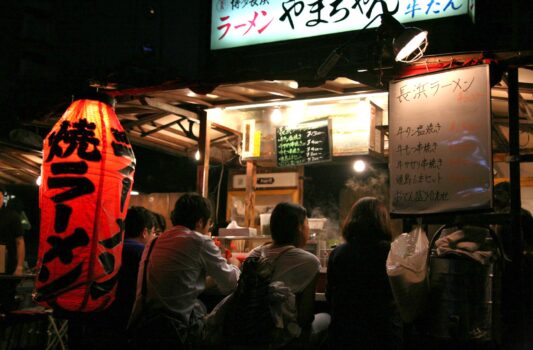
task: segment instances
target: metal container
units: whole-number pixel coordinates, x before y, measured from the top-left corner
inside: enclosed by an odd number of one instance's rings
[[[461,340],[469,340],[484,341],[499,340],[500,308],[500,273],[498,264],[483,265],[476,261],[463,257],[431,257],[429,281],[430,285],[428,330],[430,335],[439,338]]]

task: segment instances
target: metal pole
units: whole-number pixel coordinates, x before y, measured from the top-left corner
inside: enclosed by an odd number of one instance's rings
[[[203,197],[208,198],[208,187],[209,169],[210,147],[210,138],[209,131],[211,128],[210,123],[207,119],[207,113],[203,110],[198,111],[198,115],[200,122],[200,133],[198,143],[198,148],[200,155],[200,163],[197,168],[197,190]]]
[[[509,120],[510,176],[511,198],[510,209],[511,219],[512,249],[512,274],[518,296],[513,301],[514,310],[518,319],[518,336],[524,350],[525,323],[523,306],[525,301],[523,293],[523,235],[521,227],[521,204],[520,161],[519,136],[519,99],[518,76],[518,69],[515,65],[508,68],[508,102]]]

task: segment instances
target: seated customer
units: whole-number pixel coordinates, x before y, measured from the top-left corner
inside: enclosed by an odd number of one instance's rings
[[[132,207],[128,209],[125,221],[125,237],[123,245],[122,258],[122,264],[120,269],[115,302],[113,303],[112,308],[116,313],[114,319],[118,321],[121,328],[125,329],[135,301],[138,271],[141,258],[145,245],[151,241],[155,236],[155,217],[150,211],[142,207]]]
[[[328,335],[330,349],[378,349],[382,350],[402,348],[402,334],[401,325],[386,272],[386,261],[390,246],[390,235],[389,214],[383,203],[372,197],[364,197],[354,204],[345,220],[342,233],[346,243],[340,245],[331,252],[328,262],[326,297],[331,307],[331,323]]]
[[[155,235],[158,236],[166,230],[166,222],[164,217],[162,214],[155,212],[150,212],[154,215],[155,219]]]
[[[87,315],[87,319],[78,331],[85,333],[83,339],[79,340],[79,347],[84,348],[115,349],[127,346],[126,329],[136,295],[137,277],[141,258],[145,245],[154,237],[155,219],[151,212],[142,207],[130,207],[125,218],[125,236],[122,253],[122,264],[119,270],[115,301],[105,310]]]
[[[302,249],[305,245],[309,237],[309,227],[305,207],[290,203],[279,203],[273,210],[270,221],[270,226],[273,243],[264,245],[256,248],[250,253],[249,257],[256,257],[263,256],[274,261],[274,270],[271,281],[281,281],[296,295],[296,301],[297,321],[303,332],[297,343],[308,342],[317,347],[329,323],[329,318],[327,314],[314,315],[315,288],[320,266],[319,259],[313,254]],[[277,258],[278,254],[282,254]]]
[[[185,344],[200,349],[203,338],[204,317],[207,310],[198,297],[206,288],[206,277],[210,276],[222,293],[229,293],[236,288],[240,272],[237,259],[224,259],[219,249],[208,235],[211,224],[211,206],[208,200],[195,193],[188,193],[181,196],[176,202],[170,219],[175,226],[163,233],[149,244],[144,252],[140,266],[136,300],[130,321],[132,331],[141,336],[136,338],[146,348],[180,348]],[[162,315],[168,316],[172,321],[168,323],[168,318],[160,317]],[[143,290],[143,279],[147,288]],[[143,332],[150,333],[143,337]]]

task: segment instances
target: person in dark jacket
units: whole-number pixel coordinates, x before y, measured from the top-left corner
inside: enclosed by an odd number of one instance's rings
[[[113,350],[128,347],[128,336],[126,330],[129,318],[135,301],[139,266],[144,248],[155,236],[156,219],[154,214],[143,207],[134,206],[129,208],[124,223],[125,232],[122,253],[122,261],[118,279],[115,301],[105,310],[88,315],[78,330],[83,339],[79,339],[79,345],[75,342],[70,344],[72,348],[87,349],[96,348],[106,350]]]
[[[0,257],[2,260],[3,271],[0,272],[5,274],[19,276],[23,274],[23,270],[25,257],[25,243],[23,235],[24,229],[21,218],[17,212],[8,207],[4,207],[4,189],[0,186],[0,248],[3,253]],[[15,279],[6,279],[1,282],[0,291],[0,313],[13,310],[18,306],[15,300],[16,290],[19,280]]]
[[[331,324],[329,330],[329,349],[402,349],[402,333],[401,322],[397,311],[386,271],[386,260],[390,247],[390,221],[388,211],[382,202],[372,197],[363,197],[354,204],[345,220],[342,231],[345,242],[334,249],[330,255],[328,262],[326,296],[331,308]]]

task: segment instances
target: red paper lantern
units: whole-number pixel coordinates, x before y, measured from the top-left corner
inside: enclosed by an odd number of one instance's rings
[[[45,139],[43,152],[42,183],[40,190],[41,223],[40,232],[39,259],[40,270],[36,284],[37,293],[36,300],[43,305],[70,311],[85,312],[100,310],[108,306],[113,300],[121,259],[124,221],[129,201],[129,194],[132,187],[135,159],[130,143],[112,108],[104,103],[92,100],[78,100],[73,102]]]

